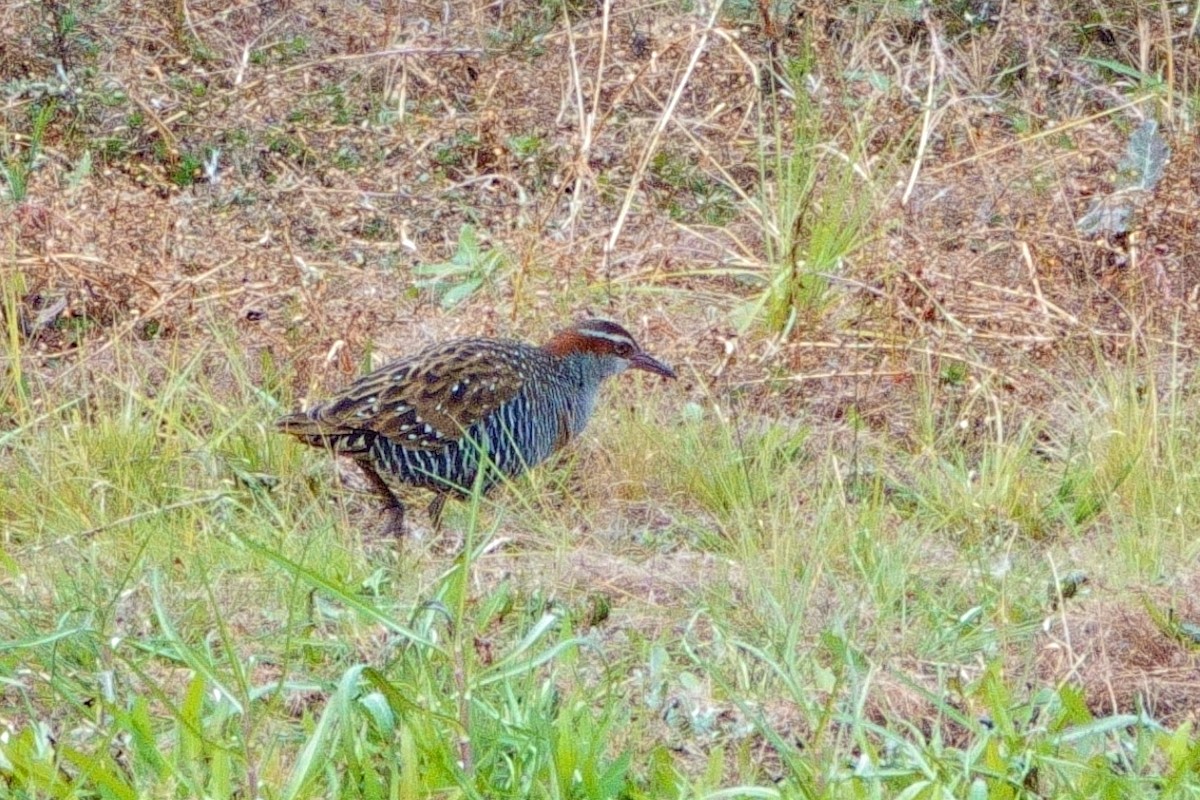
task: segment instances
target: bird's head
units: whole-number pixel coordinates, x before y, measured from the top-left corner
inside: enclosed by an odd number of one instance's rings
[[[544,347],[547,352],[559,357],[593,358],[600,368],[603,377],[619,374],[627,369],[638,369],[657,374],[667,378],[675,378],[676,374],[668,365],[645,352],[626,329],[614,322],[599,317],[583,320],[555,334]]]

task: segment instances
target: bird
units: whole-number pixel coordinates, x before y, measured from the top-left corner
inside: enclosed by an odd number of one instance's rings
[[[321,404],[277,419],[276,429],[309,444],[355,460],[384,504],[386,534],[399,537],[405,530],[405,505],[397,495],[403,487],[417,487],[434,492],[427,514],[437,530],[447,497],[467,497],[479,479],[483,491],[546,460],[582,433],[592,415],[603,380],[634,368],[674,380],[676,373],[670,366],[644,351],[625,327],[604,318],[587,318],[561,329],[540,347],[519,340],[471,337],[436,343],[412,355],[395,360],[363,376]]]

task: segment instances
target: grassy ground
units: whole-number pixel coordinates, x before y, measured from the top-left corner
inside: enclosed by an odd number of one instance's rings
[[[1200,442],[1194,372],[1200,263],[1196,158],[1200,14],[1189,5],[1150,2],[766,4],[444,3],[110,4],[53,0],[0,9],[0,231],[0,311],[0,790],[13,797],[476,797],[480,798],[1193,797],[1200,795]],[[272,419],[423,343],[466,332],[538,338],[585,312],[613,316],[680,372],[679,382],[626,376],[608,387],[591,429],[562,457],[488,497],[450,506],[442,534],[382,539],[376,504],[344,468],[271,432]]]

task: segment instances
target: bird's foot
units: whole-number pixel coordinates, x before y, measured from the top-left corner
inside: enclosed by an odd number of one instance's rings
[[[405,509],[401,504],[385,507],[384,512],[383,532],[385,536],[392,538],[403,538],[405,533]]]

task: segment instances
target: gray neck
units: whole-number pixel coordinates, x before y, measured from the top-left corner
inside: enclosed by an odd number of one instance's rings
[[[567,358],[569,377],[577,391],[572,393],[570,413],[570,428],[572,437],[583,431],[594,409],[602,382],[607,378],[624,371],[627,365],[621,360],[611,357],[600,357],[589,355],[578,355]]]

